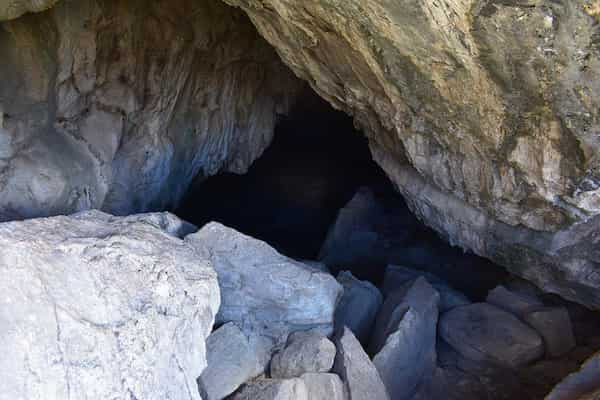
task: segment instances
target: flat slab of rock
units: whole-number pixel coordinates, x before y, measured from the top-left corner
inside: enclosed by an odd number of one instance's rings
[[[284,380],[274,379],[261,379],[245,384],[240,390],[230,397],[230,400],[311,400],[308,396],[308,392],[303,380],[298,378]]]
[[[337,330],[341,329],[345,326],[349,328],[362,343],[365,343],[370,337],[377,313],[383,302],[382,296],[379,290],[369,282],[356,279],[349,271],[343,271],[338,274],[337,280],[344,288],[343,295],[336,309],[335,316],[335,326]]]
[[[600,394],[600,352],[598,352],[590,358],[581,366],[580,370],[568,376],[561,382],[546,396],[545,400],[595,400],[599,398],[594,396]]]
[[[285,347],[274,355],[271,362],[270,374],[272,378],[278,379],[282,379],[298,377],[305,373],[310,373],[329,372],[332,368],[336,352],[336,346],[325,336],[317,331],[298,331],[290,335]]]
[[[130,398],[199,400],[196,380],[206,365],[205,341],[210,333],[219,304],[219,292],[216,275],[208,260],[203,258],[189,245],[159,227],[160,215],[120,218],[93,211],[69,217],[64,216],[0,224],[0,304],[0,323],[2,355],[0,359],[0,397],[8,399],[123,399]],[[168,216],[175,225],[179,225],[174,216]]]
[[[532,296],[529,296],[523,293],[519,293],[509,290],[503,286],[499,285],[488,293],[486,300],[487,303],[492,304],[519,317],[522,317],[530,311],[543,306],[543,303],[538,299]]]
[[[420,277],[411,286],[389,321],[387,330],[391,332],[387,337],[384,345],[372,360],[384,383],[391,398],[395,400],[412,399],[420,387],[427,385],[428,381],[432,380],[436,365],[436,344],[439,294],[424,278]]]
[[[210,259],[218,277],[222,303],[216,321],[223,323],[234,321],[243,329],[260,330],[274,337],[286,337],[286,333],[298,330],[305,330],[318,327],[326,334],[332,333],[335,307],[343,289],[331,275],[307,266],[282,255],[267,244],[217,223],[209,223],[198,232],[186,237],[185,241],[195,247],[200,255]]]
[[[332,373],[306,373],[301,376],[302,381],[303,380],[307,390],[308,396],[308,400],[343,400],[347,399],[344,386],[339,376]]]
[[[518,367],[542,357],[544,350],[542,339],[537,332],[510,313],[488,303],[476,303],[470,305],[457,307],[442,315],[439,324],[439,333],[444,340],[465,357],[477,361],[486,361],[508,367]]]
[[[575,347],[576,344],[570,319],[567,309],[563,307],[545,307],[530,312],[524,315],[523,320],[540,334],[544,340],[546,355],[552,357],[558,357],[565,354]]]
[[[256,336],[249,339],[234,323],[228,323],[213,332],[206,341],[207,357],[207,366],[198,379],[198,386],[203,400],[221,400],[233,392],[244,383],[262,374],[265,370],[270,358],[272,343],[269,339]]]
[[[390,398],[383,382],[376,368],[371,361],[369,357],[362,348],[360,343],[348,328],[344,328],[335,339],[337,350],[333,371],[339,375],[342,379],[346,388],[350,400],[389,400]]]

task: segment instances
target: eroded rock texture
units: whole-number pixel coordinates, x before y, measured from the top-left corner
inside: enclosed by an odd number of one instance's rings
[[[591,306],[600,307],[600,286],[598,240],[600,205],[600,122],[600,53],[598,49],[597,1],[404,0],[400,1],[376,0],[225,0],[246,10],[262,35],[274,46],[287,65],[334,105],[351,114],[369,137],[373,154],[420,217],[457,244],[498,261],[542,287]]]
[[[0,24],[0,77],[0,221],[98,208],[118,214],[171,208],[177,204],[194,178],[212,175],[221,170],[243,172],[271,141],[277,115],[286,112],[300,84],[283,65],[271,47],[260,37],[242,12],[215,0],[183,0],[147,3],[139,0],[85,0],[60,2],[49,11],[26,16]],[[21,11],[43,8],[44,2],[4,1],[0,2],[0,19],[18,15]]]

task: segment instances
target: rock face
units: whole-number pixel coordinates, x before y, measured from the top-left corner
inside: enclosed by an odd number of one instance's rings
[[[305,373],[325,373],[330,371],[333,365],[336,352],[336,347],[329,339],[317,331],[298,331],[290,335],[288,339],[287,344],[282,350],[275,354],[271,361],[270,374],[272,378],[283,379],[299,377]]]
[[[342,382],[338,375],[327,373],[307,373],[300,376],[306,387],[308,396],[308,400],[346,400],[346,393]]]
[[[223,323],[234,321],[244,330],[260,331],[274,338],[285,338],[287,333],[295,331],[316,328],[327,334],[332,333],[335,308],[343,289],[330,274],[285,257],[262,241],[249,237],[217,223],[209,223],[198,232],[186,237],[185,241],[195,247],[199,254],[209,259],[217,273],[221,292],[221,304],[216,322]]]
[[[118,215],[166,209],[176,206],[195,177],[201,179],[221,171],[244,172],[271,141],[277,115],[286,113],[301,84],[283,65],[271,47],[260,37],[242,12],[215,0],[178,0],[164,4],[154,3],[141,8],[136,1],[84,0],[75,2],[60,2],[50,11],[0,23],[0,51],[2,55],[0,93],[0,221],[68,213],[95,207]],[[15,1],[1,0],[0,20],[30,10],[46,9],[53,1]]]
[[[261,34],[277,49],[284,62],[299,76],[307,80],[320,95],[353,116],[369,138],[373,154],[421,219],[457,244],[491,258],[546,289],[594,307],[600,308],[598,234],[600,227],[600,144],[598,140],[600,109],[600,56],[596,44],[598,13],[595,0],[516,2],[472,0],[392,2],[381,0],[339,2],[287,0],[225,0],[245,10]]]
[[[0,332],[2,352],[0,359],[0,398],[7,399],[176,399],[199,400],[196,379],[206,365],[205,341],[211,330],[220,303],[216,275],[206,259],[201,259],[191,246],[147,221],[162,219],[150,216],[117,218],[97,212],[87,212],[70,217],[58,217],[0,224],[0,274],[11,279],[0,279]]]

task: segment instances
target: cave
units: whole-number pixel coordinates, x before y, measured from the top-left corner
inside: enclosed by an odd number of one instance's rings
[[[37,0],[0,1],[0,274],[0,398],[51,399],[80,398],[210,400],[307,400],[522,399],[577,400],[596,398],[600,392],[600,191],[598,6],[587,0],[543,0],[527,5],[498,1],[421,2],[264,0]]]

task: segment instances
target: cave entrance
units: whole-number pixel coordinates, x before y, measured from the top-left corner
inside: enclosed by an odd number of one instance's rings
[[[507,275],[504,269],[484,259],[450,246],[434,232],[423,225],[411,212],[384,173],[372,159],[366,138],[354,128],[352,118],[334,108],[308,89],[301,97],[290,114],[278,123],[273,142],[245,175],[225,173],[210,178],[192,187],[176,213],[182,218],[199,226],[216,221],[269,244],[285,255],[300,260],[323,259],[334,273],[342,269],[350,269],[357,277],[381,284],[386,265],[395,264],[432,272],[474,298],[484,298],[485,294]],[[370,221],[360,221],[364,216],[352,216],[353,210],[348,210],[353,225],[355,239],[334,243],[328,254],[319,254],[340,211],[365,187],[377,204],[377,212],[371,213]]]

